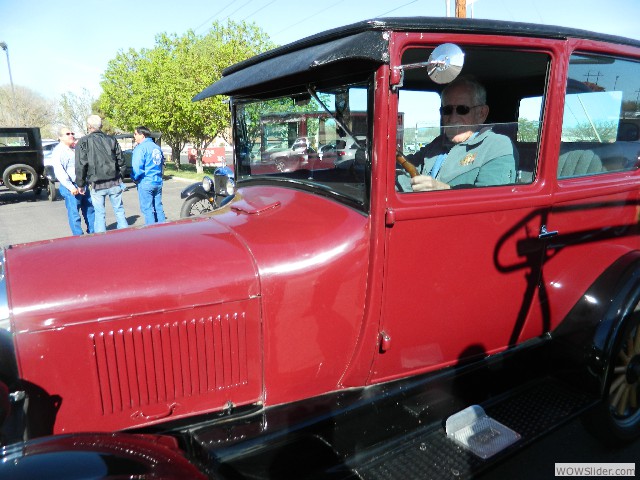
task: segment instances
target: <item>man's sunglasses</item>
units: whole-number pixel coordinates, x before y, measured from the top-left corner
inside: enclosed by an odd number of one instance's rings
[[[441,115],[451,115],[454,111],[459,115],[466,115],[470,112],[472,108],[475,108],[483,105],[470,106],[464,105],[444,105],[446,106],[441,106],[439,110]]]

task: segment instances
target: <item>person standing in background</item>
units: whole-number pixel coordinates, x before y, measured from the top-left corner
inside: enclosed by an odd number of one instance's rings
[[[162,201],[163,172],[164,157],[161,149],[152,139],[150,130],[145,126],[139,126],[134,129],[134,139],[137,144],[133,151],[132,158],[132,173],[131,177],[137,185],[140,208],[145,220],[146,225],[166,222]]]
[[[91,197],[95,212],[94,233],[106,232],[106,222],[105,199],[109,196],[117,221],[117,229],[129,227],[122,201],[122,194],[125,189],[123,178],[126,166],[120,146],[115,138],[102,132],[102,119],[97,115],[90,115],[87,120],[89,134],[78,140],[75,153],[77,185],[82,193],[86,185],[91,184]]]
[[[75,137],[73,132],[67,127],[61,127],[59,131],[59,143],[54,148],[51,155],[51,160],[55,175],[59,183],[59,191],[64,199],[67,212],[69,225],[73,235],[83,235],[81,214],[85,221],[87,233],[93,233],[94,229],[94,222],[95,214],[89,192],[81,193],[76,183],[75,154],[72,147],[75,142]]]

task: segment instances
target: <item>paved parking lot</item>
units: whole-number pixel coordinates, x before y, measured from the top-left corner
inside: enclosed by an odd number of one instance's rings
[[[13,193],[4,187],[0,187],[0,246],[7,246],[13,244],[58,238],[72,235],[68,224],[64,202],[58,193],[58,199],[52,203],[48,200],[45,192],[36,197],[32,191],[22,194]],[[169,221],[179,219],[182,202],[179,192],[193,181],[177,178],[166,179],[163,188],[163,201],[165,213]],[[129,226],[144,226],[144,219],[141,214],[136,189],[133,183],[127,182],[127,190],[122,197]],[[115,216],[107,200],[106,212],[107,230],[116,229]]]

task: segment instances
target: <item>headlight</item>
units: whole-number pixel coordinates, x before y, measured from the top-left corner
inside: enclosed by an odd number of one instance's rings
[[[213,185],[213,181],[209,176],[205,176],[203,179],[202,184],[203,188],[206,192],[210,192],[212,189]]]
[[[5,330],[10,331],[10,326],[9,311],[7,291],[6,281],[5,274],[5,253],[4,249],[0,249],[0,328]]]
[[[227,181],[226,189],[227,195],[234,195],[235,191],[235,185],[233,180],[229,179],[228,183]]]

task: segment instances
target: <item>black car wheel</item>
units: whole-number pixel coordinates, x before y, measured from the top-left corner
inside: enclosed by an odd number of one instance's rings
[[[52,202],[56,200],[57,196],[57,189],[55,181],[48,180],[48,199]]]
[[[615,445],[632,440],[640,436],[640,311],[636,311],[630,319],[622,333],[619,337],[610,362],[610,373],[607,394],[602,403],[587,418],[587,425],[596,435],[607,443]]]
[[[212,204],[208,200],[197,197],[192,197],[187,199],[186,199],[182,206],[180,216],[181,218],[185,218],[191,216],[199,215],[208,212],[215,210]]]
[[[8,166],[4,171],[2,179],[6,187],[15,192],[22,193],[34,189],[38,181],[38,176],[34,168],[28,165],[22,164]]]

